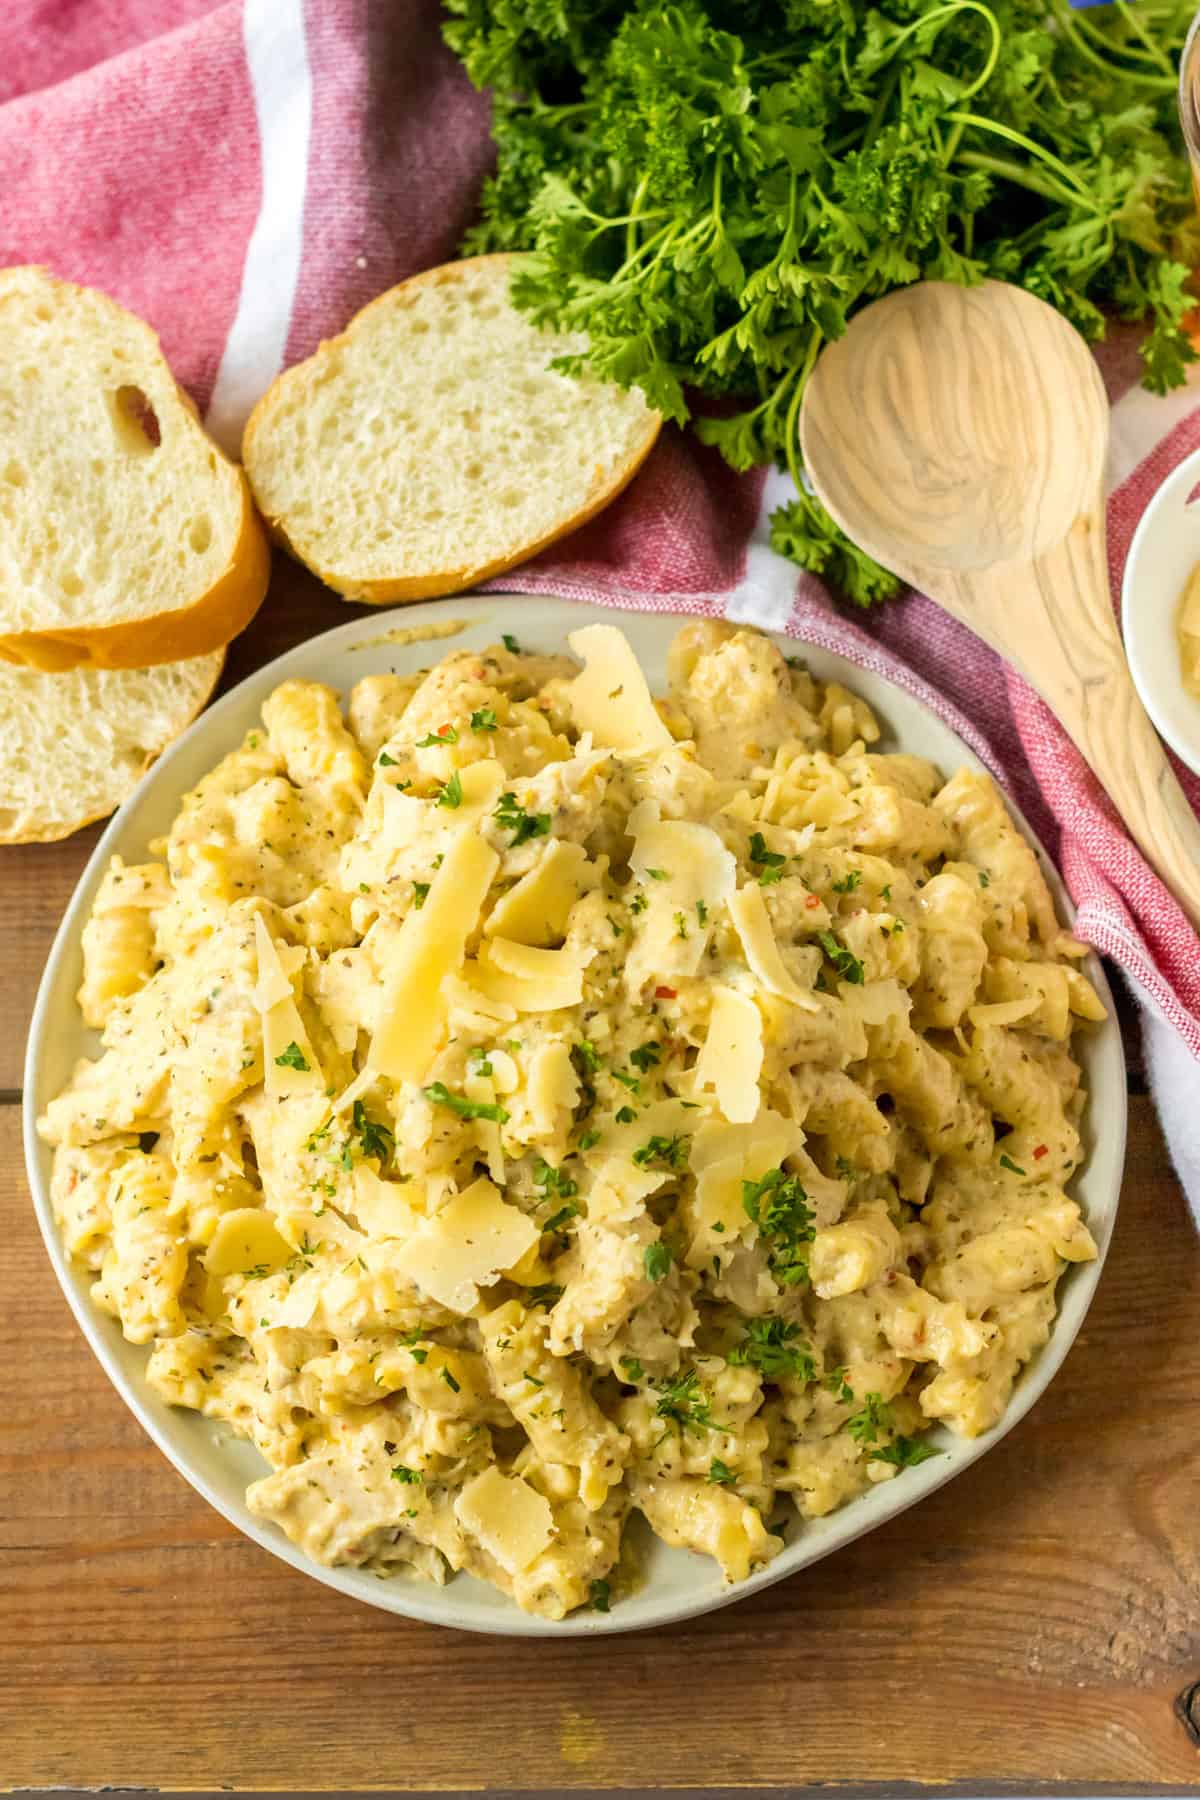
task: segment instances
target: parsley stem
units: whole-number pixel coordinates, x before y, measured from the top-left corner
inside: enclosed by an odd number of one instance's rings
[[[797,423],[800,406],[805,388],[824,338],[824,334],[820,325],[813,325],[808,347],[794,390],[785,420],[784,440],[788,469],[799,491],[804,492],[798,450],[798,436]]]
[[[1114,64],[1092,47],[1087,38],[1077,27],[1077,16],[1073,9],[1061,5],[1055,0],[1054,10],[1056,22],[1073,41],[1077,52],[1112,80],[1119,75],[1121,79],[1161,90],[1174,87],[1177,79],[1173,72],[1165,76],[1125,68]],[[1115,49],[1106,39],[1102,39],[1106,48]]]

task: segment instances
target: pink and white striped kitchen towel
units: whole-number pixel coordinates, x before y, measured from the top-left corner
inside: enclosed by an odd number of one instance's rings
[[[198,399],[216,436],[235,449],[248,408],[280,368],[304,355],[382,288],[454,254],[490,160],[487,108],[440,43],[437,0],[88,0],[5,0],[0,12],[0,264],[32,261],[110,292],[154,323],[180,380]],[[1148,1067],[1173,1151],[1193,1204],[1200,1212],[1200,1106],[1190,1103],[1200,1078],[1200,939],[1127,837],[1090,772],[1041,702],[992,652],[918,595],[849,619],[816,582],[770,552],[764,521],[788,488],[774,473],[735,477],[715,456],[672,427],[631,489],[604,516],[503,582],[505,586],[616,605],[729,615],[841,652],[921,697],[954,726],[1006,782],[1062,868],[1079,910],[1078,932],[1123,969],[1142,1002]],[[1139,391],[1129,336],[1123,335],[1103,353],[1113,410],[1109,521],[1114,594],[1137,518],[1159,481],[1200,442],[1200,384],[1163,401]],[[1200,806],[1200,781],[1179,771],[1193,804]]]

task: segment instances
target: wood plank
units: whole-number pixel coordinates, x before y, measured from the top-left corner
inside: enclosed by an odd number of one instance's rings
[[[1147,1100],[1135,1099],[1122,1217],[1091,1319],[1051,1392],[1001,1446],[924,1505],[817,1567],[737,1606],[691,1624],[621,1640],[551,1645],[477,1638],[396,1620],[323,1589],[241,1539],[199,1500],[150,1445],[103,1379],[57,1291],[24,1194],[15,1107],[0,1108],[0,1579],[6,1628],[0,1651],[0,1765],[5,1783],[346,1788],[712,1786],[973,1781],[1200,1784],[1200,1760],[1173,1704],[1200,1675],[1200,1536],[1196,1529],[1196,1448],[1200,1435],[1200,1249]]]

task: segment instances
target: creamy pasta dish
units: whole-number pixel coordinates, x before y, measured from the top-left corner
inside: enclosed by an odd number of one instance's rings
[[[655,700],[624,636],[605,624],[572,633],[573,659],[503,646],[450,654],[428,672],[362,679],[347,700],[315,682],[285,681],[264,704],[261,724],[191,792],[147,863],[109,867],[83,935],[82,1015],[104,1044],[45,1110],[56,1214],[68,1249],[94,1273],[94,1299],[148,1355],[150,1387],[249,1438],[269,1466],[247,1503],[316,1561],[442,1580],[467,1570],[546,1618],[617,1604],[629,1581],[621,1537],[632,1509],[666,1542],[712,1557],[730,1583],[777,1555],[785,1531],[938,1453],[931,1425],[973,1437],[997,1423],[1021,1368],[1048,1339],[1064,1267],[1097,1254],[1068,1184],[1079,1160],[1082,1093],[1071,1033],[1105,1015],[1028,847],[987,776],[875,750],[879,725],[852,692],[816,680],[759,634],[706,620],[682,628],[671,647],[669,698]]]

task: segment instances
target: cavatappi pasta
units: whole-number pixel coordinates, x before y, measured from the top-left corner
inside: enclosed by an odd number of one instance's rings
[[[986,776],[870,749],[880,731],[860,699],[789,664],[763,636],[705,621],[676,636],[668,699],[655,703],[621,633],[590,625],[570,637],[581,663],[507,648],[452,654],[420,677],[368,677],[350,693],[347,722],[329,688],[288,681],[264,705],[262,723],[190,794],[150,863],[109,869],[84,936],[83,1016],[104,1038],[40,1122],[56,1153],[52,1196],[66,1246],[95,1273],[94,1298],[148,1354],[151,1387],[250,1438],[272,1470],[249,1488],[249,1505],[315,1559],[442,1579],[467,1569],[548,1618],[619,1599],[618,1550],[631,1507],[667,1542],[711,1555],[733,1582],[778,1552],[785,1499],[815,1518],[934,1452],[922,1432],[936,1421],[970,1437],[998,1421],[1020,1368],[1048,1338],[1061,1272],[1096,1249],[1067,1187],[1080,1155],[1081,1090],[1071,1031],[1104,1015],[1027,845]]]

